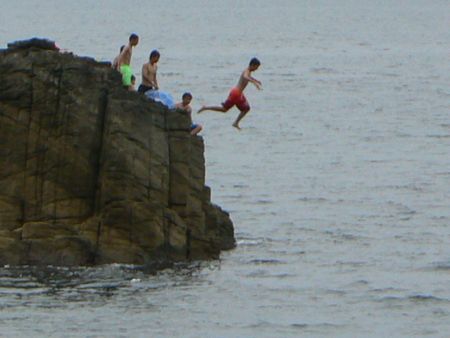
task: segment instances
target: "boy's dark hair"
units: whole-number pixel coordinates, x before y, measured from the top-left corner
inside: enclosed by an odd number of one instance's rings
[[[184,99],[188,97],[192,99],[192,94],[190,92],[186,92],[182,95],[182,99]]]
[[[252,66],[259,66],[261,64],[259,60],[255,57],[251,59],[249,65]]]
[[[134,40],[139,38],[138,35],[133,33],[133,34],[130,35],[129,40],[130,41]]]
[[[132,82],[136,80],[136,77],[133,75],[131,75],[131,80]]]
[[[150,54],[149,58],[152,59],[150,58],[156,57],[160,57],[160,54],[158,50],[153,50]]]

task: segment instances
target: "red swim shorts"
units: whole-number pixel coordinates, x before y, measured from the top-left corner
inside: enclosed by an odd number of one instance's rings
[[[222,103],[223,107],[228,110],[229,109],[235,105],[241,111],[249,111],[250,109],[249,103],[244,95],[238,88],[234,87],[235,88],[232,88],[226,101]]]

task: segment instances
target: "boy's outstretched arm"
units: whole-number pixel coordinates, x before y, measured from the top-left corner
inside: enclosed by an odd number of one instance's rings
[[[263,89],[262,88],[262,84],[261,82],[250,75],[250,71],[248,70],[246,70],[243,75],[245,79],[255,85],[255,87],[259,90]]]
[[[258,80],[252,77],[249,78],[251,78],[250,81],[251,82],[253,83],[258,90],[262,90],[262,83]]]

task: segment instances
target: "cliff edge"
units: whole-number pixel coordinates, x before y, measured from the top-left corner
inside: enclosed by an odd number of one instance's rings
[[[163,105],[149,101],[144,95],[124,89],[121,84],[121,76],[107,64],[65,53],[60,53],[52,41],[33,39],[12,43],[0,53],[0,264],[61,265],[86,265],[112,263],[146,264],[161,260],[177,261],[188,259],[217,258],[221,250],[233,248],[235,244],[233,225],[228,214],[219,207],[211,203],[210,190],[205,184],[204,144],[202,138],[189,135],[190,119],[180,111],[169,111]]]

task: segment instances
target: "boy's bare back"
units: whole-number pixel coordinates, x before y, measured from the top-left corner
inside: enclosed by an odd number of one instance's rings
[[[247,67],[241,74],[241,75],[236,86],[242,93],[246,87],[247,86],[249,81],[246,77],[248,77],[249,73],[249,71]]]
[[[127,45],[123,50],[119,58],[119,67],[122,65],[130,65],[131,61],[132,53],[132,46],[128,45]]]

